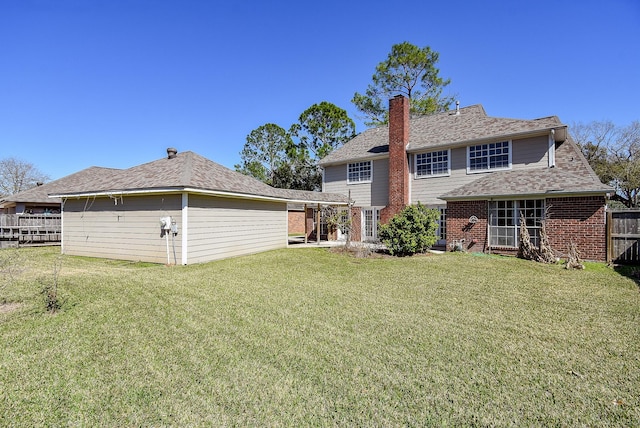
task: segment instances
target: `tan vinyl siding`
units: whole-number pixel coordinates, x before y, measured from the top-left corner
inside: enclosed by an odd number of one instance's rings
[[[165,196],[126,196],[113,199],[104,197],[98,198],[69,199],[65,202],[63,217],[63,246],[62,250],[64,254],[160,263],[167,263],[167,249],[165,237],[161,237],[160,216],[172,216],[181,227],[181,195],[167,195]],[[175,239],[176,262],[181,263],[181,229]],[[174,264],[173,238],[169,235],[169,252],[170,262]]]
[[[414,173],[414,160],[412,155],[411,176],[411,202],[414,203],[420,202],[427,205],[433,205],[446,204],[446,202],[437,197],[446,193],[478,178],[478,174],[467,174],[466,167],[466,147],[451,149],[450,153],[451,159],[451,176],[439,177],[420,178],[416,179]]]
[[[414,155],[411,156],[411,202],[415,203],[419,201],[425,204],[432,205],[445,204],[447,203],[437,197],[471,182],[491,172],[475,173],[467,174],[467,151],[466,147],[450,149],[451,161],[451,176],[444,177],[415,178],[415,173]],[[543,136],[512,141],[512,170],[547,167],[547,161],[548,138]]]
[[[189,195],[188,264],[196,263],[260,252],[273,249],[287,247],[287,203],[258,201]]]
[[[517,140],[513,140],[512,145],[513,154],[512,155],[512,169],[538,168],[543,167],[548,167],[548,156],[549,136],[540,136]]]
[[[333,193],[340,193],[346,195],[351,191],[351,197],[355,202],[355,206],[378,206],[382,207],[388,205],[388,197],[389,181],[388,174],[389,165],[388,158],[375,160],[374,159],[372,167],[373,180],[369,183],[347,184],[347,164],[336,165],[325,167],[324,174],[324,186],[323,191]]]

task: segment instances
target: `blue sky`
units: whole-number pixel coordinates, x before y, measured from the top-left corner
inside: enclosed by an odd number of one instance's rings
[[[288,129],[309,106],[326,100],[343,108],[356,120],[358,133],[366,129],[350,101],[355,91],[364,92],[377,65],[386,58],[393,44],[405,41],[440,52],[440,75],[453,81],[445,91],[459,99],[462,106],[482,103],[490,116],[529,119],[557,114],[565,124],[608,119],[621,126],[640,119],[640,2],[633,0],[448,1],[351,1],[345,0],[305,1],[233,2],[189,0],[0,0],[0,158],[15,157],[34,164],[53,180],[91,166],[126,168],[166,156],[166,147],[193,151],[230,168],[241,161],[239,154],[250,131],[270,121]]]

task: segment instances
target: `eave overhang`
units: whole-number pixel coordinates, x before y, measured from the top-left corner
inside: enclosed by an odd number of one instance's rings
[[[316,198],[290,198],[234,192],[186,187],[168,187],[166,188],[134,189],[119,189],[98,191],[76,192],[49,194],[48,197],[52,198],[73,199],[73,198],[80,199],[90,197],[109,197],[113,198],[123,196],[161,195],[172,194],[180,194],[187,193],[228,198],[291,203],[300,203],[330,205],[349,205],[345,200],[330,199],[324,200]]]

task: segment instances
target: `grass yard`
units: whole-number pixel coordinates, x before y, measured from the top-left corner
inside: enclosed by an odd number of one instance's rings
[[[20,249],[24,269],[17,282],[0,290],[0,426],[429,426],[640,426],[640,295],[637,283],[600,264],[590,264],[581,272],[514,259],[453,253],[397,259],[387,258],[359,259],[321,249],[288,249],[183,268],[64,256],[59,277],[62,310],[52,315],[45,311],[38,278],[43,275],[51,281],[58,248]]]

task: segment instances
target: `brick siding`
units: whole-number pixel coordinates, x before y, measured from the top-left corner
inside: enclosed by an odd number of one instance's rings
[[[570,242],[575,242],[584,260],[606,261],[606,245],[605,200],[603,196],[585,197],[550,198],[546,200],[546,206],[549,210],[549,216],[546,221],[546,228],[551,246],[561,257],[565,256]],[[447,243],[450,249],[454,242],[464,239],[464,249],[468,251],[489,251],[487,239],[487,201],[457,201],[447,203]],[[517,255],[517,248],[490,248],[491,253]],[[469,223],[469,218],[474,215],[478,218],[478,222],[473,225]]]
[[[562,254],[566,254],[570,242],[575,242],[584,260],[606,261],[606,229],[605,198],[601,196],[591,196],[593,197],[567,198],[551,198],[546,200],[546,206],[550,207],[550,215],[546,223],[546,227],[552,248]]]
[[[305,234],[305,214],[303,210],[297,211],[299,210],[289,210],[288,213],[288,234]]]
[[[409,99],[402,96],[396,96],[389,101],[389,202],[388,206],[381,210],[381,223],[387,223],[392,217],[403,209],[409,203],[409,167],[406,149],[409,139]]]

